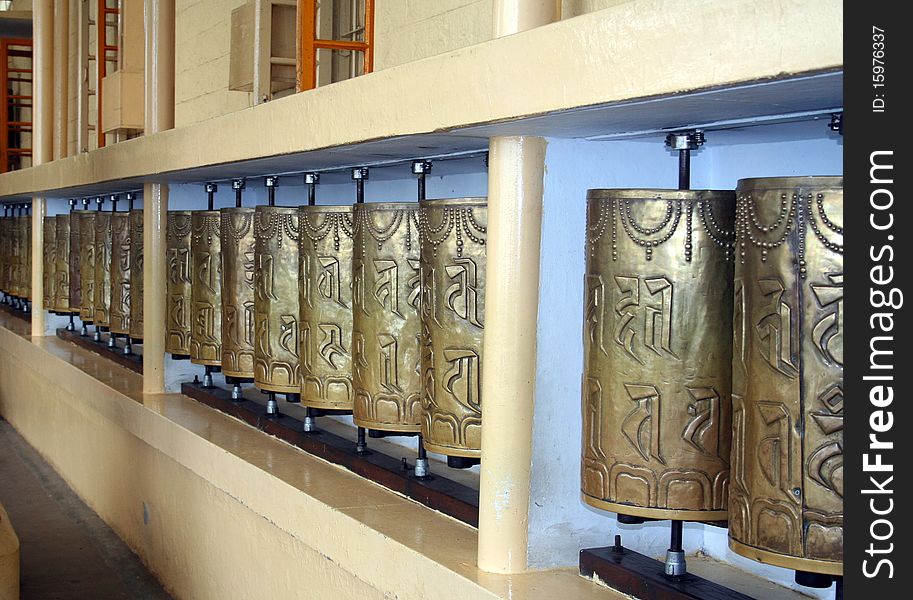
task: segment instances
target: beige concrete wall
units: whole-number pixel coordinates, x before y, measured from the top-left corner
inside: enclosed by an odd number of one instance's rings
[[[376,32],[375,37],[376,50],[375,69],[380,70],[408,62],[490,40],[491,36],[493,1],[487,0],[376,0],[375,19]],[[561,0],[563,20],[635,0]]]
[[[246,0],[176,0],[175,49],[175,126],[179,127],[245,108],[251,105],[250,93],[228,90],[231,25],[231,11]]]
[[[179,127],[245,108],[251,105],[250,93],[228,91],[231,11],[245,0],[176,0],[176,41],[175,126]],[[486,41],[491,38],[492,0],[377,0],[375,15],[375,71]],[[562,0],[564,17],[570,17],[612,6],[628,0]]]
[[[375,17],[375,70],[380,70],[415,60],[486,41],[491,39],[492,9],[492,0],[437,0],[430,2],[423,0],[376,0]]]
[[[501,576],[480,572],[476,566],[477,531],[338,467],[304,453],[223,414],[179,395],[143,395],[141,376],[53,337],[27,338],[28,323],[0,312],[0,414],[43,456],[89,506],[122,537],[176,598],[223,600],[257,598],[348,598],[418,600],[489,600],[519,598],[530,600],[608,600],[622,597],[580,577],[574,568]]]

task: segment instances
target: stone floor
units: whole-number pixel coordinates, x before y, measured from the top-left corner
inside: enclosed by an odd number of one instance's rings
[[[6,421],[0,418],[0,500],[7,512],[20,541],[20,582],[21,600],[97,600],[122,599],[165,600],[170,598],[160,584],[122,540],[80,499],[42,458]]]

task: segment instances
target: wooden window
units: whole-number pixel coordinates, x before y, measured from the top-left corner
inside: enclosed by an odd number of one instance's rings
[[[32,41],[27,39],[1,39],[0,44],[0,105],[0,173],[31,166],[32,148],[32,108],[33,104]]]
[[[302,91],[371,72],[373,68],[374,18],[374,0],[298,0],[297,90]]]

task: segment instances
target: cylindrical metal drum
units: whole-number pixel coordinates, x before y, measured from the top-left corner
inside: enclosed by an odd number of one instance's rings
[[[131,245],[130,250],[130,301],[129,336],[132,340],[139,341],[143,340],[143,331],[144,327],[143,318],[143,304],[144,298],[143,294],[144,246],[143,209],[134,209],[129,212]]]
[[[421,431],[421,345],[419,205],[415,203],[371,203],[354,206],[355,228],[352,265],[352,309],[353,315],[352,352],[354,395],[353,417],[357,426],[378,430],[416,432]]]
[[[0,292],[9,293],[9,282],[8,267],[11,253],[10,250],[10,243],[12,234],[10,228],[10,217],[3,215],[0,219]]]
[[[130,217],[128,212],[114,212],[110,214],[112,234],[110,268],[110,279],[111,291],[109,311],[111,333],[121,335],[128,335],[130,328],[131,274],[130,253],[131,242],[130,231]]]
[[[81,301],[82,297],[81,290],[80,254],[81,238],[79,226],[81,219],[81,213],[72,210],[69,216],[69,225],[67,255],[68,287],[68,301],[71,313],[79,315],[81,311]]]
[[[28,215],[20,217],[20,229],[21,233],[20,238],[20,257],[22,261],[22,269],[20,277],[20,295],[28,300],[32,300],[32,283],[31,279],[32,273],[32,217]]]
[[[303,206],[299,208],[301,228],[300,245],[300,305],[301,403],[307,407],[340,410],[353,410],[352,355],[352,260],[354,225],[351,205],[328,206]]]
[[[21,227],[21,222],[17,216],[10,217],[8,226],[10,234],[9,251],[9,256],[7,268],[8,272],[8,290],[11,295],[15,297],[21,297],[20,275],[21,265],[21,259],[20,255],[21,249],[20,238],[22,234]]]
[[[190,358],[193,363],[202,365],[221,366],[222,326],[222,269],[220,239],[220,214],[218,210],[193,211],[192,218],[191,261],[192,267],[192,288]]]
[[[788,177],[740,180],[738,187],[737,236],[739,254],[735,271],[732,480],[729,517],[730,547],[739,554],[765,563],[808,572],[842,575],[843,541],[843,177]]]
[[[191,245],[192,211],[169,211],[167,218],[167,241],[166,248],[168,264],[166,335],[166,352],[179,356],[189,356],[190,350],[191,326],[190,318],[191,306]]]
[[[487,214],[487,198],[467,198],[422,201],[420,205],[421,241],[421,314],[423,346],[421,364],[423,387],[422,398],[423,410],[422,431],[425,449],[446,455],[479,458],[481,442],[481,363],[484,320]]]
[[[80,320],[86,324],[93,324],[95,311],[95,264],[96,260],[95,245],[95,223],[98,213],[94,211],[84,211],[79,213],[80,257],[80,285],[81,289]]]
[[[299,221],[297,207],[257,206],[255,213],[255,333],[254,370],[255,386],[264,391],[298,395],[301,391],[298,346],[299,331],[298,326],[299,311],[298,294],[298,227]]]
[[[56,216],[46,216],[43,223],[43,231],[44,235],[43,242],[43,299],[45,310],[50,311],[54,311],[54,305],[56,277]]]
[[[227,377],[254,379],[254,321],[255,309],[254,286],[255,240],[253,224],[255,209],[239,207],[221,209],[221,249],[222,271],[222,372]]]
[[[94,306],[95,310],[94,323],[96,327],[110,327],[111,279],[112,213],[96,211],[95,228],[95,257]]]
[[[584,326],[583,428],[582,493],[587,504],[617,513],[651,518],[704,521],[726,519],[728,497],[731,426],[732,287],[735,198],[732,191],[634,190],[588,190]]]
[[[70,314],[74,313],[70,303],[69,265],[70,257],[70,226],[71,218],[69,214],[61,214],[56,217],[56,227],[55,276],[54,293],[52,305],[54,311],[63,314]]]

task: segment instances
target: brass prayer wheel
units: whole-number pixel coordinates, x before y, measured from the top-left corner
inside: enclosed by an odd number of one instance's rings
[[[351,205],[300,206],[300,308],[301,402],[308,407],[326,409],[353,410],[352,353],[352,261],[354,224]]]
[[[12,233],[10,227],[10,216],[2,216],[0,219],[0,291],[9,294],[10,290],[8,267],[11,256],[11,249]]]
[[[111,212],[96,211],[94,238],[95,266],[94,289],[94,323],[96,327],[106,328],[110,326],[111,276],[111,255],[112,241]]]
[[[376,430],[416,432],[421,431],[421,349],[419,203],[373,203],[354,205],[355,226],[352,266],[352,311],[353,315],[352,352],[354,395],[353,417],[355,425]]]
[[[81,212],[71,211],[69,218],[69,225],[67,262],[69,291],[68,299],[71,312],[76,315],[81,314],[82,293],[80,261],[81,236],[80,232]]]
[[[191,245],[192,211],[169,211],[167,218],[167,238],[166,247],[168,266],[166,321],[166,352],[179,356],[189,356],[190,350],[191,326],[190,316],[191,310]]]
[[[462,199],[428,200],[420,202],[421,244],[421,315],[423,348],[421,357],[423,418],[422,433],[426,450],[452,456],[479,458],[481,442],[481,364],[484,323],[487,217],[487,198],[466,198]]]
[[[42,277],[43,283],[43,293],[42,295],[45,309],[49,311],[54,311],[54,304],[55,292],[54,287],[56,283],[55,275],[56,269],[56,217],[52,216],[46,216],[43,223],[43,273]]]
[[[32,299],[31,277],[32,275],[32,217],[27,215],[25,216],[20,216],[20,238],[19,236],[21,265],[20,276],[20,296],[28,300]]]
[[[80,319],[87,324],[93,323],[95,312],[95,264],[96,260],[95,245],[95,223],[98,213],[94,211],[84,211],[79,213],[80,257],[80,276],[81,290]]]
[[[110,268],[110,279],[111,291],[109,311],[110,317],[110,330],[112,334],[129,335],[130,329],[131,275],[130,252],[131,241],[130,232],[130,212],[112,212],[110,216],[112,234]]]
[[[138,341],[143,339],[144,324],[143,319],[144,309],[143,305],[144,299],[143,293],[144,247],[143,237],[144,233],[143,209],[134,209],[129,212],[130,226],[130,238],[131,242],[130,251],[130,286],[131,292],[130,299],[129,338]]]
[[[587,239],[584,320],[583,437],[582,486],[583,499],[592,506],[622,514],[648,518],[705,521],[725,520],[727,511],[731,431],[732,289],[735,196],[732,192],[701,190],[589,190],[587,197]]]
[[[786,177],[739,180],[736,230],[739,254],[735,265],[733,373],[733,437],[729,524],[730,547],[737,553],[762,562],[796,570],[833,575],[843,574],[843,177]]]
[[[191,252],[192,273],[190,358],[193,363],[202,365],[221,366],[222,324],[222,269],[220,239],[220,214],[218,210],[193,211],[191,221],[192,225]]]
[[[587,504],[617,513],[648,518],[705,521],[725,520],[727,512],[731,431],[732,286],[735,197],[730,190],[588,190],[584,325],[583,432],[582,493]]]
[[[70,275],[69,271],[70,261],[70,229],[71,217],[68,213],[56,216],[56,253],[54,296],[52,304],[54,311],[63,314],[74,314],[70,301]]]
[[[255,319],[254,370],[255,386],[264,391],[298,395],[301,390],[299,356],[298,249],[299,220],[297,207],[257,206],[255,210],[254,230],[255,238]]]
[[[227,377],[254,379],[254,323],[255,307],[254,288],[255,238],[253,228],[255,208],[234,207],[221,209],[221,230],[222,290],[221,294],[222,306],[222,372]]]
[[[9,223],[10,237],[9,262],[8,268],[9,276],[9,293],[15,297],[22,298],[22,288],[20,282],[22,266],[22,261],[21,257],[22,245],[19,238],[24,234],[19,216],[12,216]]]

